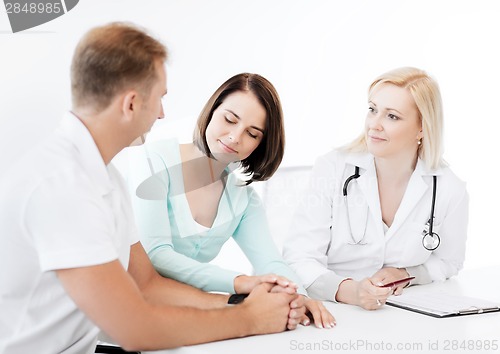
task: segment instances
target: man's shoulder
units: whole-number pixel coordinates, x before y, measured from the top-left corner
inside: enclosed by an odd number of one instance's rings
[[[26,153],[12,166],[8,169],[2,179],[2,188],[8,191],[13,188],[25,191],[32,190],[45,181],[57,179],[60,184],[71,183],[72,179],[68,179],[68,176],[73,176],[82,177],[82,169],[78,159],[78,155],[76,149],[71,143],[59,138],[53,136],[48,139]]]

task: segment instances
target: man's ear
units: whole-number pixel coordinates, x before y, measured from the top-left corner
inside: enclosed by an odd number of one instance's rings
[[[131,120],[138,109],[140,104],[139,99],[137,92],[132,90],[127,92],[123,95],[122,105],[122,109],[124,117],[128,120]]]

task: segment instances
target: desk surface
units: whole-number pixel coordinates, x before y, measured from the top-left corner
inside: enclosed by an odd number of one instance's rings
[[[299,326],[297,330],[274,334],[241,338],[150,353],[162,354],[261,353],[348,353],[383,353],[387,352],[406,353],[500,353],[500,312],[440,319],[388,306],[376,311],[367,311],[355,306],[324,302],[337,319],[337,326],[330,330]],[[462,271],[460,275],[444,282],[412,287],[404,291],[420,292],[435,289],[454,294],[480,298],[500,303],[500,266],[483,269]]]

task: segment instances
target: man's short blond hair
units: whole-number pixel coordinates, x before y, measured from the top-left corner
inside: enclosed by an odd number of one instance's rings
[[[80,41],[75,51],[71,67],[71,84],[73,107],[91,107],[97,111],[102,110],[108,106],[116,95],[128,89],[136,89],[147,95],[157,78],[155,62],[159,61],[164,62],[167,58],[167,49],[163,44],[149,35],[142,29],[127,23],[112,23],[104,26],[93,28]]]

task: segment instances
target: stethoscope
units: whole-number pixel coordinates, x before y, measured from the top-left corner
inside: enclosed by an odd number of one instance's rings
[[[431,214],[430,218],[427,223],[428,229],[423,231],[422,244],[425,249],[429,251],[434,251],[439,247],[440,243],[440,238],[437,233],[433,232],[434,214],[435,204],[436,198],[437,180],[437,176],[433,175],[433,189],[431,209]],[[349,242],[350,245],[365,245],[368,243],[364,241],[366,234],[366,222],[360,238],[357,234],[355,237],[349,215],[349,205],[347,196],[349,183],[354,179],[360,177],[359,171],[359,167],[355,165],[355,170],[354,174],[348,177],[344,183],[343,188],[343,192],[344,200],[346,205],[348,222],[350,228],[351,238],[353,242]]]
[[[349,245],[365,245],[367,244],[364,240],[366,233],[366,228],[367,222],[361,223],[357,223],[362,226],[362,230],[358,230],[354,231],[352,225],[350,218],[350,213],[349,211],[350,207],[349,202],[347,196],[347,192],[349,184],[353,179],[360,177],[359,171],[359,167],[355,165],[355,173],[346,179],[343,188],[343,192],[344,200],[346,207],[346,211],[352,242],[348,242]],[[366,218],[367,216],[368,210],[366,210]],[[358,211],[356,212],[360,213],[363,211]]]

